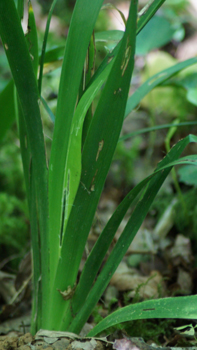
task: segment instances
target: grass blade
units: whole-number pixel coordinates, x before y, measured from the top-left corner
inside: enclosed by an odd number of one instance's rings
[[[73,314],[77,314],[79,312],[81,304],[81,300],[85,301],[92,286],[96,278],[98,272],[105,256],[116,233],[118,228],[128,209],[133,203],[146,185],[157,172],[157,171],[146,178],[136,186],[129,193],[124,199],[115,211],[103,230],[89,255],[84,267],[78,284],[74,295],[71,302]],[[167,168],[179,164],[189,164],[196,165],[197,159],[197,155],[192,156],[184,157],[167,165]],[[166,167],[163,167],[162,170],[166,168]]]
[[[24,13],[24,0],[17,0],[17,9],[19,16],[20,19],[23,19]]]
[[[35,178],[34,176],[37,200],[37,212],[39,220],[39,224],[41,235],[42,263],[42,281],[43,293],[42,297],[43,309],[42,311],[44,316],[48,311],[48,290],[49,276],[48,263],[49,257],[47,248],[48,246],[47,224],[48,216],[47,183],[47,167],[46,163],[44,139],[42,130],[42,126],[38,101],[38,92],[37,85],[26,41],[15,5],[13,0],[0,1],[0,35],[2,40],[12,73],[13,78],[15,83],[26,125],[31,152],[32,159],[32,163],[35,173]],[[28,86],[26,82],[28,76]]]
[[[192,296],[188,296],[168,298],[153,300],[144,301],[136,304],[127,306],[121,309],[116,311],[111,315],[108,316],[90,331],[87,336],[91,337],[96,335],[106,329],[110,327],[118,324],[124,322],[139,319],[162,318],[171,318],[192,319],[197,320],[197,294]]]
[[[1,114],[0,123],[0,140],[4,137],[7,131],[11,126],[15,119],[15,114],[14,95],[14,84],[12,79],[1,92],[0,95]]]
[[[93,76],[92,81],[96,78],[97,74],[100,74],[100,71],[104,70],[106,66],[110,61],[110,60],[115,59],[121,44],[122,37],[124,33],[125,32],[119,31],[107,31],[99,33],[101,32],[95,34],[95,40],[98,41],[112,40],[119,41],[119,42],[116,46],[105,58],[98,69],[95,75]],[[161,6],[165,1],[166,0],[153,0],[148,3],[142,10],[139,14],[140,16],[139,21],[138,19],[136,34],[138,35],[140,32]]]
[[[137,11],[137,6],[136,1],[132,1],[130,15],[126,31],[119,51],[108,78],[91,124],[89,132],[86,139],[82,155],[82,174],[80,184],[68,222],[62,246],[60,263],[58,267],[57,278],[55,284],[57,289],[64,290],[74,285],[77,275],[79,265],[98,202],[113,155],[118,139],[122,125],[125,107],[134,63],[135,34]],[[66,272],[65,277],[67,286],[61,277],[61,271],[66,266]],[[68,306],[65,309],[65,318],[70,322]],[[66,322],[60,325],[60,328],[67,327]],[[54,305],[57,305],[57,300],[54,294]]]
[[[140,32],[153,16],[166,0],[150,0],[146,6],[141,10],[139,14],[139,18],[137,26],[137,34]]]
[[[137,136],[137,135],[145,133],[159,130],[167,128],[171,128],[172,127],[172,123],[170,124],[166,124],[154,126],[153,127],[149,127],[137,130],[131,133],[124,135],[119,138],[119,141],[122,141],[127,139],[131,137]],[[173,124],[174,127],[179,127],[186,126],[197,125],[197,122],[193,121],[194,122],[187,121],[189,122],[182,122]]]
[[[103,0],[98,0],[90,3],[89,0],[77,0],[71,21],[67,39],[60,83],[57,106],[57,112],[52,145],[49,172],[49,207],[50,231],[51,271],[51,275],[54,279],[60,252],[61,232],[63,213],[63,205],[68,183],[68,173],[67,164],[71,130],[73,117],[84,64],[89,43],[98,14],[102,5]],[[56,328],[59,326],[56,322]],[[56,239],[60,236],[60,240]]]
[[[26,125],[24,122],[24,117],[22,109],[19,102],[16,101],[16,105],[18,105],[17,111],[16,115],[17,115],[18,126],[23,167],[24,174],[26,187],[27,197],[29,209],[29,213],[31,226],[31,238],[32,252],[33,278],[33,294],[32,315],[31,330],[33,334],[41,327],[42,317],[40,310],[42,310],[42,295],[40,279],[41,273],[41,258],[39,246],[40,246],[39,239],[39,226],[37,214],[36,200],[36,191],[34,178],[35,174],[32,174],[34,170],[32,166],[30,145],[29,142]]]
[[[52,122],[55,123],[55,117],[53,113],[45,100],[41,95],[40,98],[40,99],[43,105],[43,106],[48,114]]]
[[[129,207],[131,206],[143,189],[147,184],[153,175],[152,174],[137,185],[124,199],[115,211],[103,230],[93,248],[87,259],[74,295],[71,303],[73,312],[75,313],[79,312],[81,305],[81,300],[85,301],[93,284],[101,265],[113,239],[122,220]]]
[[[85,90],[89,83],[91,79],[94,74],[95,70],[96,47],[95,43],[95,40],[94,31],[93,33],[89,44],[88,51],[86,57],[86,61],[84,67],[84,72],[83,81],[84,89],[82,90]],[[93,115],[92,105],[91,105],[86,114],[86,116],[83,125],[82,145],[82,148],[88,132],[90,123],[91,123]]]
[[[125,119],[131,111],[135,108],[137,107],[137,106],[143,98],[145,96],[153,89],[157,86],[162,86],[162,83],[166,82],[168,79],[182,70],[192,65],[197,63],[197,58],[195,57],[179,63],[156,74],[150,78],[135,91],[132,96],[129,97],[126,108],[125,115]]]
[[[43,74],[43,70],[45,59],[45,53],[46,49],[47,41],[49,30],[51,19],[55,5],[56,5],[57,0],[53,0],[48,16],[46,26],[42,48],[42,50],[40,60],[40,68],[38,82],[38,87],[39,95],[41,95],[42,81]]]
[[[166,0],[153,0],[148,3],[142,10],[139,14],[140,17],[137,24],[136,34],[138,35],[140,32],[161,6],[165,1]],[[95,36],[95,40],[98,41],[109,40],[113,40],[118,41],[118,38],[121,42],[122,38],[123,32],[121,31],[108,31],[106,32],[96,33]],[[108,64],[111,59],[115,59],[116,56],[120,47],[121,43],[120,41],[113,50],[113,51],[108,54],[103,61],[97,71],[95,75],[93,76],[92,81],[96,78],[97,74],[100,74],[100,71],[105,69],[106,65]]]
[[[70,175],[69,179],[73,184],[69,189],[69,194],[66,199],[67,199],[65,213],[64,231],[65,229],[67,220],[69,216],[79,184],[80,180],[81,172],[81,156],[82,134],[84,124],[84,120],[89,109],[95,97],[105,82],[111,70],[113,62],[111,61],[106,68],[106,69],[101,72],[84,93],[78,104],[73,118],[70,143],[67,168]],[[75,159],[75,162],[72,160]]]
[[[87,320],[91,312],[107,286],[112,276],[126,252],[143,221],[157,193],[170,171],[173,165],[172,161],[175,162],[189,142],[197,142],[197,137],[193,135],[189,135],[184,139],[178,142],[167,155],[159,164],[152,180],[150,180],[148,187],[141,201],[139,201],[128,222],[123,232],[111,253],[103,269],[97,279],[86,300],[83,300],[83,305],[81,309],[77,314],[70,327],[69,326],[69,331],[73,332],[77,332],[80,328],[82,320]],[[99,264],[99,257],[98,262]]]
[[[42,264],[40,250],[38,250],[40,237],[39,228],[39,224],[37,219],[36,196],[36,190],[35,186],[34,179],[35,174],[33,173],[34,169],[32,167],[30,162],[29,177],[29,199],[30,197],[29,211],[31,226],[31,241],[32,247],[33,269],[33,301],[32,305],[31,324],[31,331],[34,335],[42,326],[42,313],[40,312],[42,309],[42,300],[43,298],[41,286],[41,279],[42,273],[41,262]]]
[[[29,48],[29,51],[32,62],[34,73],[37,80],[38,63],[39,59],[38,52],[38,44],[37,31],[34,14],[31,2],[30,0],[28,2],[28,31],[26,35],[27,44]]]

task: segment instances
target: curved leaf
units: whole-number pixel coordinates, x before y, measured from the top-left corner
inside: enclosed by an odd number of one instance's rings
[[[117,324],[128,321],[140,319],[161,318],[165,318],[169,319],[171,318],[192,319],[197,320],[197,295],[193,295],[195,296],[190,296],[167,298],[155,300],[144,301],[136,304],[127,306],[121,309],[116,311],[108,316],[91,330],[86,336],[94,336],[106,329]]]
[[[161,6],[166,0],[150,0],[142,9],[138,15],[139,15],[139,17],[137,27],[137,34],[139,33],[150,20]]]
[[[189,59],[179,63],[156,74],[150,78],[143,84],[129,97],[126,108],[125,115],[125,119],[131,111],[135,108],[137,107],[137,106],[143,98],[145,96],[154,88],[157,86],[161,85],[170,78],[182,70],[192,65],[197,63],[197,58],[196,57]]]
[[[167,124],[159,125],[154,126],[141,129],[133,131],[134,132],[121,136],[119,139],[119,141],[122,141],[127,139],[131,137],[137,136],[137,135],[153,131],[162,130],[160,129],[171,128],[172,126],[172,122],[171,124]],[[175,127],[179,127],[186,126],[197,125],[197,121],[192,121],[194,122],[187,121],[189,122],[173,123],[174,128]]]
[[[161,186],[172,168],[173,165],[178,163],[177,160],[184,149],[190,142],[197,142],[197,137],[193,135],[189,135],[184,139],[178,142],[170,151],[163,160],[159,163],[152,179],[148,178],[143,181],[149,182],[148,186],[143,196],[137,204],[131,215],[129,220],[118,241],[113,249],[104,266],[86,299],[81,300],[81,304],[84,303],[79,312],[77,302],[79,301],[76,300],[76,311],[74,302],[75,296],[73,298],[72,311],[77,313],[68,331],[76,332],[80,327],[82,320],[85,322],[88,318],[91,312],[107,286],[112,276],[125,254],[128,248],[136,234],[148,212],[149,208]],[[121,209],[119,213],[117,208],[116,215],[120,215],[122,220],[129,206],[132,199],[132,191],[131,193],[131,197],[127,196],[123,206],[121,202],[120,208]],[[86,287],[90,287],[90,282],[95,275],[93,270],[91,270],[91,265],[88,261],[89,267],[89,276],[83,276],[87,282]],[[112,217],[109,228],[117,229],[119,225],[117,216]],[[98,252],[100,247],[97,244],[97,252],[95,248],[94,252],[97,260],[97,264],[100,265],[101,261]],[[93,268],[95,265],[94,256],[90,254],[89,262],[93,261]],[[192,156],[188,163],[195,159],[196,162],[196,156]],[[109,240],[112,239],[113,234],[109,232],[110,237]],[[76,290],[76,299],[78,298],[77,294]],[[106,234],[105,229],[103,232]],[[184,157],[182,161],[185,161]],[[146,185],[143,182],[141,184]],[[112,225],[113,222],[114,228]],[[139,189],[140,184],[138,186]]]

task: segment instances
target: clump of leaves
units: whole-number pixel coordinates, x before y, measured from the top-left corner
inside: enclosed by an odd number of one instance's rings
[[[138,19],[137,9],[138,1],[131,0],[130,9],[125,31],[121,33],[116,46],[106,57],[92,77],[92,70],[95,50],[93,32],[102,4],[103,0],[90,2],[86,0],[77,0],[68,33],[62,67],[55,120],[49,166],[46,158],[45,145],[40,109],[40,101],[48,107],[41,96],[42,78],[42,71],[45,60],[44,56],[50,19],[52,9],[49,15],[43,46],[39,79],[37,85],[37,77],[39,61],[37,34],[32,6],[29,1],[29,27],[28,37],[24,35],[20,22],[22,1],[17,2],[17,9],[13,0],[0,3],[0,33],[13,78],[4,94],[10,102],[9,89],[15,84],[19,99],[12,100],[12,105],[17,111],[21,148],[31,223],[33,258],[33,277],[34,291],[31,332],[35,333],[40,328],[55,330],[64,330],[79,333],[101,297],[118,265],[124,256],[148,212],[157,193],[174,165],[179,164],[197,164],[197,157],[189,156],[180,160],[181,153],[190,142],[197,142],[196,135],[189,135],[174,146],[151,174],[130,191],[113,214],[100,235],[89,256],[78,281],[78,271],[97,207],[120,135],[124,118],[136,107],[147,93],[173,75],[187,66],[196,63],[196,58],[181,63],[169,68],[149,79],[127,100],[134,65],[136,36],[143,28],[165,0],[154,0]],[[107,317],[87,334],[92,337],[113,325],[140,318],[196,318],[195,310],[196,296],[160,299],[130,305],[116,311]],[[103,267],[101,267],[115,234],[127,211],[143,190],[143,194],[132,212],[129,220]],[[93,116],[90,108],[96,94],[101,91],[100,97]],[[84,66],[87,56],[90,63],[88,70]],[[5,111],[7,106],[3,97],[1,104]],[[51,117],[51,110],[47,108]],[[85,76],[85,80],[80,79]]]

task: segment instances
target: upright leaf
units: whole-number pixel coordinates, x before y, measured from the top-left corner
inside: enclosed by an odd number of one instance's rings
[[[62,69],[57,106],[57,112],[52,145],[49,172],[49,200],[50,242],[51,265],[50,266],[52,278],[54,278],[60,253],[61,235],[61,230],[63,221],[64,207],[67,193],[69,190],[69,173],[67,166],[69,142],[71,133],[72,123],[81,77],[89,43],[98,14],[102,4],[103,0],[97,0],[93,1],[85,0],[78,0],[76,3],[70,25],[66,45]]]
[[[49,252],[46,248],[48,245],[47,225],[48,215],[47,176],[47,169],[44,140],[40,115],[39,104],[39,99],[36,79],[34,73],[32,64],[26,40],[23,32],[18,14],[13,0],[8,0],[6,1],[0,1],[0,34],[9,63],[21,106],[24,118],[24,122],[26,123],[27,137],[29,141],[32,161],[32,166],[34,170],[35,177],[34,175],[37,203],[37,213],[39,221],[40,235],[40,241],[42,253],[41,258],[42,262],[41,266],[42,272],[42,303],[43,309],[39,311],[42,312],[45,319],[47,317],[49,292],[48,290],[49,276]],[[40,247],[38,245],[37,250],[39,251]]]
[[[0,117],[0,140],[4,137],[7,131],[11,126],[13,123],[15,119],[15,115],[14,96],[14,84],[12,79],[1,92],[0,95],[0,104],[1,108]]]
[[[59,261],[54,287],[62,291],[67,290],[68,286],[73,287],[77,276],[79,264],[81,259],[87,238],[93,219],[95,212],[112,159],[117,144],[123,121],[124,113],[134,62],[137,10],[137,2],[132,0],[129,17],[125,34],[121,43],[120,48],[104,88],[87,135],[82,154],[82,173],[79,187],[68,221],[62,245],[61,253],[61,257]],[[64,316],[61,323],[58,326],[55,319],[53,327],[59,326],[60,329],[65,329],[72,318],[68,309],[69,303],[64,301],[60,294],[54,293],[53,299],[54,309],[58,318],[64,307]],[[61,270],[65,270],[65,281],[61,277]],[[57,310],[57,303],[59,307]]]

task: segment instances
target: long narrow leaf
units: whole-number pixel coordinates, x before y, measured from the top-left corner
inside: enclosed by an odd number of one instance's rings
[[[171,128],[172,126],[172,122],[171,124],[166,124],[158,125],[151,127],[149,127],[133,131],[134,132],[121,136],[119,139],[119,141],[122,141],[127,139],[144,133],[160,130],[167,128]],[[185,122],[177,123],[173,124],[173,126],[177,127],[188,126],[197,125],[197,122],[195,121],[187,121],[189,122]]]
[[[61,258],[58,266],[57,275],[54,287],[62,291],[67,289],[69,286],[73,287],[76,279],[79,265],[83,252],[85,244],[98,202],[104,183],[118,139],[122,125],[125,106],[129,88],[134,62],[135,38],[137,3],[133,0],[131,3],[131,9],[127,27],[121,46],[108,78],[91,124],[85,143],[82,156],[82,175],[79,187],[69,218],[61,250]],[[53,327],[65,328],[70,321],[68,310],[69,303],[64,301],[62,297],[56,293],[53,298],[54,309],[58,319],[54,321]],[[65,306],[65,316],[58,326],[59,314]],[[63,268],[65,271],[65,277],[66,283],[61,277],[61,272]],[[58,303],[59,309],[56,308]]]
[[[39,73],[38,86],[39,94],[41,95],[42,80],[43,74],[43,70],[45,58],[45,54],[47,42],[48,35],[51,19],[55,5],[56,5],[57,0],[53,0],[48,16],[46,26],[43,42],[41,55],[40,60],[40,69]]]
[[[127,306],[121,309],[116,311],[112,314],[108,316],[90,331],[87,336],[94,336],[106,329],[112,326],[128,321],[139,319],[162,318],[173,319],[171,318],[192,319],[197,320],[197,294],[192,296],[176,297],[145,301],[132,305]]]
[[[121,203],[113,214],[100,235],[91,252],[86,262],[83,270],[77,287],[74,295],[71,302],[72,308],[73,313],[78,313],[81,304],[81,300],[84,300],[84,304],[87,297],[95,279],[105,256],[116,233],[118,228],[128,209],[135,200],[142,190],[156,173],[162,171],[158,170],[146,178],[142,181],[133,189],[129,193]],[[190,156],[184,157],[172,163],[170,163],[166,166],[162,167],[162,170],[170,167],[171,166],[187,164],[197,165],[197,155]]]
[[[69,173],[67,167],[67,163],[69,147],[69,141],[71,133],[72,123],[79,87],[88,46],[99,11],[102,5],[103,0],[89,2],[89,0],[77,0],[71,21],[67,39],[61,76],[57,106],[57,112],[52,145],[49,170],[49,198],[50,244],[51,264],[50,266],[52,279],[54,279],[59,257],[61,240],[61,230],[63,218],[65,196],[69,190]]]
[[[42,273],[41,266],[41,255],[38,249],[39,245],[39,224],[37,218],[36,195],[36,190],[34,180],[34,175],[35,177],[34,171],[30,162],[29,170],[30,174],[29,175],[29,195],[30,199],[29,210],[31,226],[31,241],[32,247],[33,269],[33,301],[32,305],[31,324],[31,331],[33,335],[43,326],[41,309],[42,311],[42,301],[43,299],[41,285],[41,277]]]
[[[150,78],[143,84],[129,97],[126,108],[125,115],[125,119],[131,111],[135,108],[136,108],[142,99],[144,97],[155,87],[160,85],[179,72],[184,69],[192,65],[197,63],[197,58],[195,57],[179,63],[156,74]]]
[[[125,33],[119,51],[108,78],[91,124],[89,132],[87,136],[82,155],[82,175],[80,185],[69,220],[64,244],[62,247],[62,260],[65,260],[65,264],[72,264],[72,269],[75,269],[75,276],[76,276],[79,264],[81,259],[85,244],[92,222],[98,202],[111,162],[114,153],[118,138],[122,125],[125,105],[127,97],[132,72],[134,64],[135,36],[136,36],[135,30],[137,6],[136,2],[132,0],[129,17]],[[73,215],[83,221],[83,226],[80,227],[81,233],[77,248],[70,240],[70,232],[75,235],[77,240],[80,221],[73,226],[72,214]],[[78,211],[78,203],[82,201],[84,197],[84,204],[77,216],[75,211]],[[70,247],[69,252],[66,257],[64,249],[68,246]],[[77,258],[73,261],[73,248]],[[72,282],[74,276],[70,276]]]
[[[53,123],[55,123],[55,117],[53,113],[45,100],[41,95],[40,98],[40,99],[44,107],[50,118]]]
[[[95,279],[100,268],[104,258],[110,246],[112,241],[123,218],[129,207],[131,206],[143,189],[154,175],[155,174],[151,174],[151,175],[138,184],[124,199],[115,211],[103,230],[93,248],[86,262],[74,295],[71,302],[73,312],[75,313],[79,312],[81,305],[81,300],[85,301],[87,297]]]
[[[1,92],[0,95],[1,116],[0,121],[0,140],[4,137],[7,131],[11,126],[15,119],[15,115],[14,98],[14,84],[12,79]]]
[[[16,1],[17,5],[17,9],[18,13],[20,19],[23,19],[24,13],[24,0],[18,0]]]
[[[66,199],[65,218],[65,222],[68,219],[79,184],[81,173],[81,155],[82,133],[84,120],[87,112],[90,107],[92,102],[106,80],[110,72],[112,67],[113,61],[110,61],[106,69],[102,71],[92,83],[83,95],[78,104],[73,118],[70,143],[67,168],[70,175],[69,180],[70,181],[69,194]],[[75,160],[73,163],[73,158]]]
[[[138,35],[148,22],[154,15],[161,6],[165,1],[166,0],[154,0],[149,3],[145,7],[143,10],[142,14],[140,14],[140,17],[137,24],[136,34]],[[115,59],[121,44],[121,42],[119,42],[116,46],[105,58],[98,69],[96,73],[92,78],[92,82],[96,77],[98,73],[99,75],[101,71],[105,69],[110,60]],[[104,35],[104,37],[108,36],[106,31],[105,35],[103,32],[103,34],[98,33],[95,35],[96,39],[98,34],[98,42]],[[114,33],[110,31],[109,32],[111,33],[111,37],[113,40],[115,35],[117,40],[117,37],[118,33]],[[119,37],[121,36],[122,38],[122,33],[119,33]]]
[[[37,199],[37,210],[41,234],[42,263],[43,309],[42,311],[45,318],[48,311],[48,301],[49,295],[48,291],[49,275],[48,263],[49,257],[47,246],[48,246],[47,225],[48,216],[47,185],[47,167],[46,163],[44,139],[42,130],[42,126],[38,101],[38,92],[37,85],[29,52],[26,41],[15,5],[13,0],[9,0],[5,1],[0,1],[0,34],[10,66],[22,109],[27,129],[28,137],[30,144],[32,159],[32,163],[35,173],[35,177],[34,177]]]
[[[28,46],[31,59],[34,71],[35,76],[37,79],[38,63],[39,59],[38,50],[38,44],[37,31],[35,19],[33,10],[32,5],[30,0],[28,3],[28,31],[26,35],[27,44]]]
[[[139,201],[128,222],[123,232],[111,253],[103,269],[99,275],[95,283],[86,300],[84,300],[84,304],[80,311],[77,313],[75,318],[69,328],[69,331],[76,332],[80,329],[81,322],[85,322],[88,318],[93,308],[96,304],[98,300],[101,296],[108,284],[112,276],[126,252],[128,248],[136,234],[144,219],[157,193],[170,171],[172,167],[172,162],[176,161],[179,157],[182,152],[189,142],[197,142],[197,137],[193,135],[189,135],[184,139],[178,142],[171,150],[163,160],[158,164],[157,170],[161,170],[161,173],[155,173],[153,179],[149,183],[148,187],[143,197],[143,201]]]
[[[138,21],[137,30],[137,34],[140,32],[153,16],[161,6],[166,0],[150,0],[146,6],[140,11],[139,16],[140,16]]]

